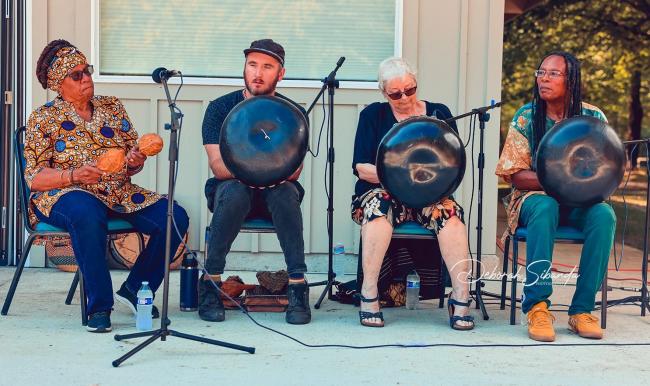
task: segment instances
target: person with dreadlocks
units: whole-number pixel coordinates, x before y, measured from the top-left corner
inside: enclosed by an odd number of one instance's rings
[[[585,208],[568,208],[544,193],[534,169],[536,153],[542,137],[554,124],[571,117],[585,115],[607,121],[601,109],[581,101],[581,90],[580,63],[573,55],[560,51],[554,51],[545,56],[534,74],[536,79],[533,89],[533,101],[519,108],[511,122],[503,150],[497,165],[496,174],[512,185],[512,192],[505,200],[508,217],[508,227],[503,238],[513,234],[518,226],[526,227],[528,231],[526,250],[526,283],[523,294],[522,311],[527,314],[529,338],[540,341],[554,341],[553,315],[549,311],[552,282],[550,274],[555,232],[559,224],[573,226],[584,232],[586,238],[582,250],[576,289],[568,313],[570,330],[585,338],[602,339],[603,333],[596,317],[590,314],[594,307],[596,293],[600,287],[607,267],[614,236],[616,217],[611,206],[603,202]]]

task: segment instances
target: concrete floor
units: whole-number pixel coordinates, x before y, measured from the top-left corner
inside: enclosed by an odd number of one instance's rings
[[[175,271],[171,276],[170,317],[173,329],[210,338],[256,347],[255,355],[171,337],[165,342],[157,341],[114,369],[110,363],[137,345],[142,339],[118,342],[113,339],[113,334],[90,334],[81,327],[78,298],[69,307],[63,303],[72,275],[52,269],[25,269],[8,316],[0,317],[0,385],[119,385],[216,384],[284,385],[303,384],[375,384],[379,385],[480,384],[650,384],[650,372],[647,365],[648,346],[592,346],[578,347],[476,348],[439,347],[427,348],[381,348],[366,350],[339,348],[309,348],[255,325],[241,312],[227,311],[227,322],[215,324],[201,321],[195,313],[180,312],[178,306],[178,275]],[[469,332],[452,331],[448,326],[446,310],[437,309],[437,301],[425,302],[420,310],[385,309],[386,327],[382,329],[364,328],[358,324],[357,308],[326,300],[320,310],[313,310],[313,322],[308,326],[293,326],[286,324],[282,313],[252,313],[259,322],[310,344],[376,345],[397,343],[412,344],[452,343],[457,344],[530,344],[524,325],[510,326],[507,321],[508,314],[494,305],[488,305],[490,321],[478,320],[476,330]],[[610,308],[605,343],[650,342],[650,317],[640,317],[638,306],[619,306]],[[134,317],[119,303],[112,315],[114,333],[134,333]],[[567,313],[556,312],[557,343],[595,343],[570,334],[566,328]],[[0,268],[0,299],[5,297],[14,268]],[[573,290],[572,286],[556,286],[553,300],[559,303],[568,303]],[[127,273],[115,270],[112,274],[115,289],[119,287]],[[248,282],[256,282],[253,272],[237,272]],[[629,296],[629,292],[613,290],[609,298]],[[321,288],[312,288],[312,305],[320,293]],[[486,289],[495,291],[498,284],[489,282]],[[322,280],[322,275],[310,275],[310,281]]]

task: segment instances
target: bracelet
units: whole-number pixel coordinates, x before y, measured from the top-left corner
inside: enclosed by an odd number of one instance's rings
[[[65,172],[65,170],[61,170],[60,175],[60,180],[64,181],[64,177],[63,176]]]
[[[71,185],[73,185],[75,184],[74,177],[74,168],[70,168],[69,177],[69,181]]]
[[[127,162],[127,172],[135,174],[136,173],[142,170],[144,166],[144,164],[142,164],[136,167],[131,167]]]

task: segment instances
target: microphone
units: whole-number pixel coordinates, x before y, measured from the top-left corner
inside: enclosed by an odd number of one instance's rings
[[[181,74],[181,72],[177,70],[168,70],[164,67],[160,67],[155,69],[152,73],[152,78],[155,83],[160,83],[164,80],[166,80],[174,76],[182,75]]]
[[[337,62],[335,69],[331,72],[325,80],[326,83],[332,83],[334,80],[336,76],[336,74],[338,70],[342,65],[344,62],[346,58],[341,56]]]

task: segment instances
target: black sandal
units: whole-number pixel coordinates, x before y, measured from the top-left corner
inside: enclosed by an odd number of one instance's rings
[[[367,327],[384,327],[384,319],[382,311],[376,312],[359,311],[360,324]],[[379,302],[379,296],[374,297],[376,298],[368,299],[359,293],[355,295],[360,299],[361,302],[368,303]],[[380,323],[376,323],[368,322],[368,320],[374,318],[382,320]]]
[[[469,308],[471,304],[471,299],[466,302],[461,302],[451,298],[451,292],[448,299],[448,307],[450,326],[452,329],[464,331],[468,330],[472,330],[475,326],[474,320],[473,316],[468,315],[462,316],[454,315],[455,310],[455,306],[467,307]],[[472,324],[465,326],[459,325],[456,323],[460,321],[469,322]]]

